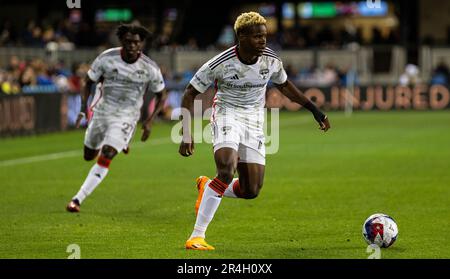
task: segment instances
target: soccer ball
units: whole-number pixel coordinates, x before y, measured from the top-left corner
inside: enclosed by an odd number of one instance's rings
[[[385,248],[389,247],[394,243],[397,238],[398,234],[398,228],[396,223],[393,218],[385,214],[379,214],[374,214],[367,218],[363,225],[362,232],[363,236],[365,240],[368,244],[374,244],[381,248]]]

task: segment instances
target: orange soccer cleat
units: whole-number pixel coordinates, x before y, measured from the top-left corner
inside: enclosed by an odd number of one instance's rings
[[[198,196],[195,205],[195,210],[197,216],[198,212],[202,198],[204,191],[206,183],[210,180],[208,177],[204,176],[201,176],[196,179],[196,183],[198,192]]]
[[[185,244],[186,249],[197,250],[214,250],[216,249],[212,246],[206,243],[205,239],[200,237],[195,237],[187,240],[186,245]]]

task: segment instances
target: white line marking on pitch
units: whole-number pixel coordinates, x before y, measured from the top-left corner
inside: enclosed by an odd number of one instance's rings
[[[68,151],[36,156],[14,159],[10,160],[0,161],[0,167],[13,166],[24,164],[47,161],[73,157],[80,156],[83,154],[80,150],[72,150]],[[144,144],[149,145],[158,145],[172,142],[170,138],[158,138],[160,139],[155,139],[147,143],[139,142],[133,144],[131,148],[139,148],[144,146]]]
[[[73,150],[69,151],[48,154],[21,158],[8,160],[0,161],[0,167],[14,166],[19,165],[32,163],[46,161],[54,160],[79,156],[82,154],[81,150]],[[152,140],[151,138],[147,143],[139,142],[133,143],[132,148],[139,148],[145,145],[158,145],[165,144],[173,142],[169,136],[165,138],[159,138]],[[292,118],[280,122],[280,127],[292,126],[296,124],[304,124],[306,119],[304,118],[300,119],[296,118]]]

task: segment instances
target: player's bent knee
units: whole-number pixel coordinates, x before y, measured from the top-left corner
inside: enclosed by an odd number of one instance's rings
[[[251,190],[243,193],[243,198],[246,199],[253,199],[257,198],[259,194],[259,190]]]
[[[246,195],[245,193],[243,198],[249,200],[257,198],[258,194],[256,193],[247,193]]]
[[[109,159],[113,159],[114,157],[117,153],[117,152],[113,147],[106,145],[104,146],[103,146],[102,150],[102,154],[105,158]]]
[[[83,156],[85,161],[91,161],[95,159],[98,156],[99,150],[96,150],[88,148],[85,145],[84,152],[84,156]]]

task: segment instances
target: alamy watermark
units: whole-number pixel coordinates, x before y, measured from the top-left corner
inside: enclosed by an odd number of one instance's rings
[[[188,137],[182,135],[191,135],[194,143],[241,143],[254,149],[260,150],[265,149],[265,154],[274,154],[278,152],[280,140],[279,130],[280,126],[279,115],[279,108],[274,108],[270,109],[264,108],[253,109],[249,110],[233,108],[219,108],[214,106],[203,111],[201,100],[195,100],[194,105],[193,118],[189,110],[182,108],[172,111],[171,120],[179,120],[181,115],[184,121],[180,121],[173,126],[171,133],[171,138],[172,142],[177,143],[183,142],[188,143],[192,140]],[[209,119],[210,123],[203,127],[204,121]],[[186,124],[183,128],[183,123]]]
[[[66,251],[68,253],[70,253],[67,259],[81,259],[81,250],[79,245],[75,244],[71,244],[67,246]]]
[[[381,0],[367,0],[367,7],[371,9],[381,9]]]
[[[81,0],[67,0],[66,2],[67,6],[69,9],[73,9],[75,8],[80,9],[81,7]]]
[[[368,259],[381,259],[381,249],[378,245],[374,244],[371,244],[367,246],[366,251],[367,254],[371,254],[368,257]]]

